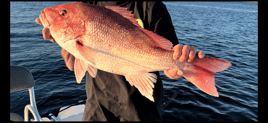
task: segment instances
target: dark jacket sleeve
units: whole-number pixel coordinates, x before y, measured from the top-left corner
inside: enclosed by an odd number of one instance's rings
[[[156,2],[147,2],[148,6],[153,6],[151,7],[147,7],[152,9],[149,12],[148,10],[148,15],[149,15],[147,20],[149,21],[148,24],[150,26],[149,29],[155,33],[159,35],[164,37],[172,42],[174,46],[178,44],[178,39],[175,32],[170,15],[165,5],[160,1]]]

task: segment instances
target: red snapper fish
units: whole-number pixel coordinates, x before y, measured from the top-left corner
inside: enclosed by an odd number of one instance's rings
[[[153,93],[154,84],[157,78],[155,74],[148,72],[158,71],[162,71],[174,68],[182,71],[185,78],[207,94],[218,97],[219,96],[215,86],[214,73],[222,71],[231,66],[231,63],[220,59],[205,57],[201,59],[197,58],[192,62],[181,62],[173,59],[173,46],[170,41],[152,32],[142,28],[135,20],[134,15],[125,8],[116,6],[109,6],[103,7],[81,3],[71,3],[50,7],[42,10],[40,16],[36,20],[37,23],[44,26],[43,33],[44,39],[47,39],[52,36],[59,45],[75,57],[74,70],[77,82],[80,83],[85,74],[86,70],[93,77],[95,77],[98,69],[108,72],[125,76],[126,80],[133,86],[134,85],[142,94],[150,100],[154,102]]]

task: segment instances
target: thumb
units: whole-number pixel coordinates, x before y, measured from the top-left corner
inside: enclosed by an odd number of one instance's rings
[[[42,25],[42,24],[39,18],[38,18],[34,21],[37,23],[41,25]]]
[[[43,32],[43,37],[45,40],[49,40],[53,42],[54,43],[56,43],[55,39],[51,36],[49,29],[50,28],[43,28],[42,34]]]
[[[183,74],[183,72],[182,71],[178,69],[177,71],[177,75],[182,76]]]

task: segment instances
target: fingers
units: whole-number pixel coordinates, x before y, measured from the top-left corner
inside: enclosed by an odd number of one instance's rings
[[[181,47],[183,46],[179,44],[173,47],[174,52],[173,55],[173,57],[174,61],[175,60],[179,59],[182,53],[181,51],[183,47]]]
[[[177,69],[170,69],[168,70],[164,70],[165,75],[169,78],[172,79],[178,79],[182,78],[182,71]]]
[[[183,46],[179,44],[175,46],[174,46],[172,50],[174,51],[173,55],[173,59],[175,60],[179,59],[180,62],[186,62],[184,61],[191,62],[195,59],[196,55],[196,48],[193,46],[190,47],[186,45]],[[201,50],[199,53],[198,51],[198,57],[200,58],[204,58],[204,54]]]
[[[38,18],[34,21],[37,23],[41,25],[42,25],[42,24],[39,18]]]
[[[175,46],[174,46],[172,50],[174,51],[173,55],[173,59],[175,60],[179,59],[180,62],[186,62],[184,61],[191,62],[195,59],[196,55],[196,48],[193,46],[190,47],[186,45],[184,46],[183,46],[179,44]],[[181,70],[177,69],[171,69],[167,70],[164,70],[165,75],[169,78],[172,79],[178,79],[182,77],[183,73]],[[204,58],[204,54],[201,50],[199,53],[198,51],[198,57],[200,58]]]
[[[56,43],[55,39],[53,38],[49,40],[52,41],[50,42]]]
[[[190,53],[189,48],[190,50],[189,46],[185,45],[186,46],[183,46],[182,50],[182,54],[180,58],[179,59],[180,62],[184,62],[188,59],[189,55],[189,51]]]
[[[54,43],[56,43],[55,39],[51,36],[49,29],[50,28],[44,28],[42,32],[43,33],[43,37],[45,40],[49,40]],[[37,23],[41,25],[42,25],[42,24],[39,18],[38,18],[34,21]]]
[[[182,76],[183,74],[183,72],[181,70],[177,69],[177,75]]]
[[[200,58],[204,58],[205,55],[204,54],[201,50],[199,53],[198,51],[198,57]]]
[[[50,35],[49,28],[43,28],[42,34],[43,32],[43,37],[45,40],[49,40],[50,39]]]
[[[193,46],[190,47],[189,59],[186,61],[191,62],[195,59],[196,53],[196,48]]]
[[[50,28],[43,28],[42,34],[43,32],[43,37],[45,40],[49,40],[53,42],[54,43],[56,43],[55,39],[51,36],[49,29]]]
[[[64,60],[67,67],[70,71],[74,71],[74,65],[75,57],[67,51],[66,50],[62,48],[61,53],[61,55]]]

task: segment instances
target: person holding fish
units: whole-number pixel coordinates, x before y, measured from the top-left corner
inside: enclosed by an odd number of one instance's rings
[[[149,1],[85,1],[76,3],[66,4],[48,8],[42,11],[36,22],[44,27],[43,32],[43,38],[59,44],[62,48],[61,55],[68,69],[75,72],[77,82],[80,83],[86,73],[86,89],[87,99],[85,109],[83,116],[83,121],[162,121],[161,109],[161,105],[163,101],[163,85],[158,71],[163,71],[168,78],[173,79],[179,79],[184,77],[203,91],[211,95],[218,97],[217,91],[215,87],[214,77],[213,73],[221,71],[227,68],[231,65],[229,62],[217,59],[205,57],[203,51],[197,52],[195,46],[180,45],[176,36],[174,28],[169,14],[164,4],[160,1],[155,2]]]

